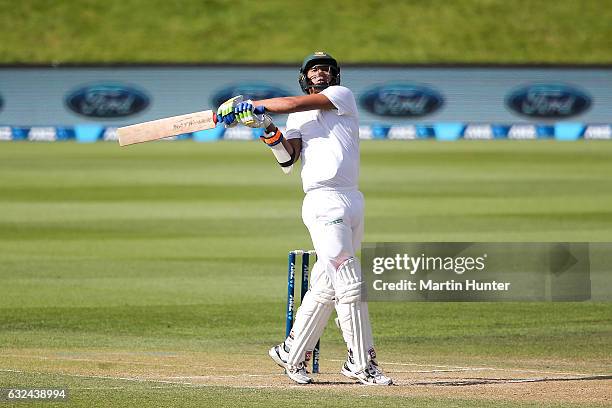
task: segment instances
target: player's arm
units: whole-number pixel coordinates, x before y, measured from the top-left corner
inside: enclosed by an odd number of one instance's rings
[[[246,107],[250,108],[252,113],[257,114],[264,112],[284,114],[318,109],[323,110],[329,110],[336,109],[336,106],[330,101],[326,95],[321,93],[307,95],[272,98],[268,99],[253,101],[252,100],[244,101],[242,94],[232,98],[223,103],[217,110],[217,115],[219,122],[224,122],[226,127],[233,126],[240,121],[237,116],[238,111],[243,112]],[[249,126],[248,123],[242,123]]]
[[[253,101],[253,106],[256,107],[264,106],[266,112],[285,114],[318,109],[323,110],[328,110],[335,109],[335,107],[325,94],[320,93],[316,94],[298,96],[282,97]]]
[[[299,96],[281,97],[252,101],[253,108],[263,108],[265,112],[285,114],[318,109],[323,110],[330,110],[336,108],[325,94],[312,94]],[[293,138],[288,140],[283,138],[283,145],[292,158],[294,163],[298,160],[301,152],[302,142],[301,138]],[[267,132],[272,129],[266,129]],[[276,127],[272,124],[271,126]]]

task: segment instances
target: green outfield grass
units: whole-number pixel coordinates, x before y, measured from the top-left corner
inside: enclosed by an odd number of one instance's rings
[[[0,63],[157,62],[288,62],[295,64],[314,49],[325,49],[344,62],[399,63],[477,62],[484,63],[612,63],[609,40],[612,36],[612,0],[512,0],[448,0],[382,2],[373,0],[341,1],[312,0],[307,3],[294,4],[279,0],[247,1],[212,1],[190,0],[171,2],[161,0],[99,1],[92,0],[46,1],[4,1],[0,2],[0,24],[3,28],[0,44]]]
[[[68,143],[0,143],[0,386],[68,385],[73,405],[117,407],[135,404],[142,406],[293,406],[311,401],[320,405],[359,406],[368,392],[359,388],[353,393],[340,390],[264,389],[241,387],[240,378],[230,387],[201,387],[120,380],[126,376],[168,375],[168,371],[208,374],[205,364],[233,365],[230,369],[250,373],[277,372],[266,356],[267,347],[281,340],[284,318],[287,250],[311,245],[300,219],[301,193],[298,174],[283,176],[268,150],[259,143],[227,142],[208,144],[180,142],[147,144],[121,149],[114,143],[83,145]],[[366,241],[612,241],[612,144],[604,142],[384,142],[362,143],[362,189],[366,197]],[[486,365],[609,374],[612,350],[612,303],[372,303],[371,312],[381,360],[446,365]],[[487,398],[412,395],[368,397],[367,406],[492,406]],[[329,326],[323,338],[322,370],[335,372],[345,352],[337,329]],[[527,401],[494,402],[498,406],[571,406],[566,404]],[[169,357],[181,359],[180,368],[167,368],[157,360]],[[126,367],[110,357],[132,355],[138,362]]]

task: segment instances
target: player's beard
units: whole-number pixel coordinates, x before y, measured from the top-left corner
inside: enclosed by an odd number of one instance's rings
[[[322,82],[317,84],[312,83],[312,81],[308,81],[312,84],[308,87],[310,94],[314,94],[319,93],[330,86],[331,80],[331,79],[326,82]]]

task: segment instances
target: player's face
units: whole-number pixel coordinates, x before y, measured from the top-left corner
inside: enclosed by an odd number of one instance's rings
[[[310,83],[314,85],[325,85],[330,83],[332,75],[332,67],[329,65],[316,65],[307,70],[307,77]],[[321,91],[314,88],[310,89],[315,92]]]

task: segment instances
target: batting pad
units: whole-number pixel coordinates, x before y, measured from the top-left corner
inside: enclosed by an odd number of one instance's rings
[[[344,341],[347,345],[347,348],[351,348],[351,345],[353,337],[353,326],[349,317],[347,314],[338,309],[340,305],[336,305],[336,308],[338,316],[338,325],[342,333]],[[365,343],[368,350],[374,349],[374,344],[371,325],[369,317],[368,304],[365,302],[361,302],[362,313],[364,320],[363,328],[366,338]]]
[[[315,344],[322,334],[333,309],[333,303],[323,303],[317,302],[309,291],[305,296],[300,307],[298,309],[295,322],[293,328],[294,338],[291,345],[287,362],[290,366],[295,366],[304,361],[306,351],[314,349]]]
[[[367,314],[367,307],[363,308],[364,302],[348,303],[338,304],[336,308],[345,340],[349,346],[353,353],[354,364],[357,371],[365,370],[369,357],[368,351],[371,347],[370,343],[372,337],[370,323]]]
[[[336,307],[344,339],[353,353],[353,357],[356,370],[359,371],[366,369],[369,354],[368,351],[372,346],[372,334],[367,304],[361,301],[361,292],[362,278],[360,265],[358,260],[354,258],[349,258],[339,266],[336,272],[335,283],[338,300]]]

